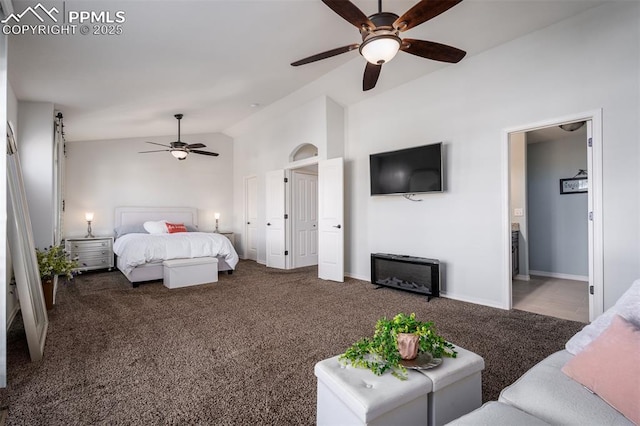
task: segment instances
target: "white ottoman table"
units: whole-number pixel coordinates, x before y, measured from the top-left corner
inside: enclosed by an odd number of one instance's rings
[[[200,258],[192,258],[167,260],[163,262],[163,282],[164,286],[171,289],[202,284],[216,282],[218,281],[218,260],[213,257],[204,257]]]
[[[389,374],[377,376],[369,370],[342,365],[336,356],[319,362],[315,366],[315,374],[318,378],[317,409],[317,424],[330,426],[363,425],[397,425],[427,424],[428,412],[428,395],[432,388],[430,380],[426,376],[410,370],[408,380],[402,381]]]
[[[340,365],[338,356],[318,362],[315,367],[315,374],[318,380],[317,409],[317,425],[442,425],[474,410],[482,405],[481,380],[481,372],[484,368],[484,360],[478,355],[457,346],[458,358],[444,358],[441,365],[431,370],[408,370],[409,380],[402,381],[387,373],[379,377],[369,370]]]

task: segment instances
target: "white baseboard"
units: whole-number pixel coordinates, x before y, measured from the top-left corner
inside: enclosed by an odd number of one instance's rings
[[[553,278],[572,280],[579,281],[588,282],[590,277],[586,276],[576,275],[559,273],[533,270],[530,270],[530,275],[534,275]]]
[[[366,276],[364,276],[347,272],[345,272],[345,277],[347,277],[360,280],[365,281],[370,283],[370,277]]]
[[[454,294],[452,293],[440,291],[440,296],[446,298],[470,303],[482,305],[499,309],[507,310],[506,307],[492,300],[475,298],[471,298]]]
[[[512,279],[516,280],[525,281],[530,281],[530,275],[523,275],[518,274]]]

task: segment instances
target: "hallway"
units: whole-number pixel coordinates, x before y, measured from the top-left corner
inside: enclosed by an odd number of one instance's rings
[[[589,322],[588,282],[537,276],[532,276],[530,281],[512,280],[512,288],[513,308],[521,310],[585,323]]]

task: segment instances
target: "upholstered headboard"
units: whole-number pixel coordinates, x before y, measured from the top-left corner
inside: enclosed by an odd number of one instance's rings
[[[186,207],[117,207],[115,210],[115,227],[117,228],[123,225],[135,225],[144,223],[146,221],[151,221],[166,220],[173,223],[183,223],[187,225],[197,226],[198,222],[197,217],[197,209]]]

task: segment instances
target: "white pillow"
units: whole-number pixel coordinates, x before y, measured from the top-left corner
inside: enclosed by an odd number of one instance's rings
[[[157,234],[168,233],[168,230],[165,224],[167,220],[163,220],[161,221],[150,221],[144,222],[143,226],[146,231],[150,234]]]
[[[619,299],[614,306],[611,307],[590,324],[586,326],[572,337],[565,345],[566,350],[573,355],[577,355],[579,353],[609,327],[615,315],[619,315],[636,326],[640,328],[640,278],[632,283],[630,287]]]

